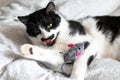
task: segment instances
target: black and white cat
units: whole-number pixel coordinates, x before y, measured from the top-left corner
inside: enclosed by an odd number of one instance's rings
[[[64,55],[59,52],[66,51],[69,49],[66,45],[69,43],[73,43],[74,44],[76,43],[88,41],[90,44],[86,49],[84,54],[75,61],[73,65],[72,71],[66,71],[66,69],[65,68],[66,73],[70,74],[71,73],[70,79],[73,80],[84,80],[84,76],[88,65],[94,57],[92,56],[96,56],[98,58],[108,58],[106,57],[112,58],[120,61],[120,17],[116,16],[103,16],[87,17],[82,19],[78,21],[69,20],[65,20],[61,15],[57,13],[55,6],[56,5],[52,2],[50,2],[47,6],[47,7],[30,14],[30,15],[18,17],[20,21],[24,23],[26,27],[26,31],[31,39],[35,45],[28,44],[26,44],[21,47],[21,51],[24,57],[38,60],[44,63],[50,68],[56,71],[62,72],[61,71],[61,66],[64,62],[63,56]],[[36,45],[40,45],[38,46],[34,46]]]

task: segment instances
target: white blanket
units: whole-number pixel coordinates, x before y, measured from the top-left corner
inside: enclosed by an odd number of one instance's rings
[[[46,68],[41,64],[40,63],[33,60],[30,60],[22,58],[15,54],[20,54],[19,49],[19,48],[22,44],[29,43],[30,43],[30,41],[25,31],[25,27],[23,24],[16,20],[18,15],[26,15],[34,11],[42,8],[45,7],[50,0],[16,0],[16,2],[14,3],[9,4],[11,5],[5,6],[0,8],[0,53],[0,80],[68,80],[68,78],[61,74],[53,71]],[[66,17],[66,19],[79,19],[83,17],[88,16],[105,15],[110,14],[119,6],[120,2],[120,0],[52,0],[57,4],[58,10],[62,15]],[[87,72],[86,73],[85,80],[120,80],[120,63],[114,60],[108,59],[95,59],[89,67]],[[117,10],[115,14],[114,12],[114,15],[119,14]]]

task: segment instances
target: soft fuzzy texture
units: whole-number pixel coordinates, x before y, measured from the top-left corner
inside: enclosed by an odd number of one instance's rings
[[[22,15],[26,15],[34,11],[42,8],[45,7],[50,0],[31,0],[33,1],[25,0],[16,0],[15,3],[11,3],[10,5],[6,6],[0,8],[0,33],[1,31],[0,38],[0,80],[68,80],[68,78],[59,73],[53,72],[53,71],[46,68],[41,64],[33,60],[31,60],[25,59],[19,56],[20,52],[19,51],[19,46],[26,43],[30,43],[30,41],[25,31],[25,26],[21,23],[18,21],[16,17]],[[58,6],[59,12],[68,19],[79,19],[86,16],[105,15],[112,13],[119,5],[120,4],[120,0],[76,0],[77,1],[71,0],[53,0]],[[119,80],[120,78],[120,63],[117,61],[110,59],[95,59],[89,67],[88,72],[87,70],[85,80]],[[120,10],[112,14],[115,15],[119,15]]]

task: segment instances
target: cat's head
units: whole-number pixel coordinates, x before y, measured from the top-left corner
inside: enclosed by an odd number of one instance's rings
[[[60,32],[59,28],[59,25],[61,21],[61,19],[59,15],[57,14],[55,10],[56,10],[55,4],[52,2],[50,2],[46,7],[42,9],[30,14],[30,15],[23,16],[19,16],[18,18],[26,27],[26,31],[30,37],[37,38],[40,34],[42,37],[38,40],[40,40],[46,45],[50,46],[54,44],[58,35],[59,35],[59,30]]]

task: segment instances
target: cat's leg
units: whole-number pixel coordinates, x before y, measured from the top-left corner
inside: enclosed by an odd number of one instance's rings
[[[99,47],[100,46],[98,42],[95,42],[91,43],[85,51],[86,52],[77,59],[76,60],[74,63],[72,73],[70,79],[73,80],[84,80],[85,75],[87,68],[91,62],[93,60],[91,59],[95,59],[94,58],[97,54],[98,56],[97,51]]]
[[[61,72],[61,65],[64,63],[63,54],[60,54],[59,51],[55,50],[57,51],[54,50],[46,49],[36,46],[30,44],[26,44],[22,46],[21,47],[21,52],[23,57],[36,60],[43,62],[41,63],[46,63],[44,64],[48,66],[47,67],[51,68],[52,70]]]

